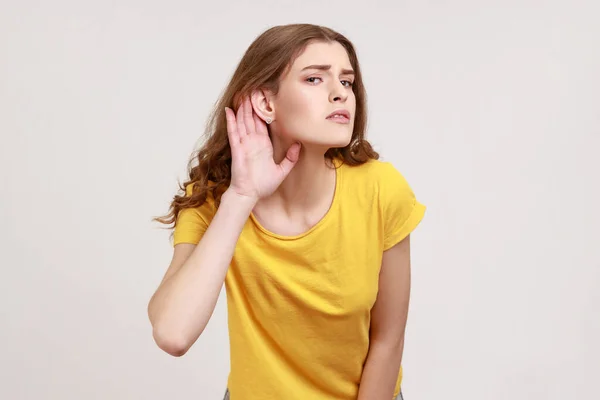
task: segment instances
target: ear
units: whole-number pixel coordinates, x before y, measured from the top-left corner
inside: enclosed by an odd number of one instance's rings
[[[272,94],[268,91],[264,89],[258,89],[253,91],[250,98],[254,111],[265,123],[268,117],[273,121],[275,120],[275,116],[274,107],[272,99],[273,98]]]

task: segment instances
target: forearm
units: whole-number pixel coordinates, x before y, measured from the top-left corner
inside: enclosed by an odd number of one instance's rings
[[[396,343],[372,343],[364,367],[359,389],[358,400],[390,400],[393,398],[395,386],[397,381],[401,364],[404,344],[404,339]]]
[[[252,200],[243,198],[229,192],[224,192],[221,204],[202,238],[189,257],[175,274],[163,282],[152,299],[149,308],[150,319],[156,336],[164,340],[177,343],[177,347],[184,347],[183,352],[196,341],[206,326],[213,312],[238,240],[242,230],[255,204]]]

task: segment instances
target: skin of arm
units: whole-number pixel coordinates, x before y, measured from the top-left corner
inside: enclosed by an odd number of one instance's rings
[[[168,354],[179,357],[185,354],[202,333],[214,311],[235,247],[244,225],[256,201],[227,191],[222,198],[222,203],[198,245],[183,243],[176,245],[171,263],[161,283],[149,302],[148,315],[153,328],[153,337],[158,346]]]
[[[359,388],[358,400],[392,400],[401,364],[404,345],[404,338],[409,306],[411,273],[410,272],[410,239],[408,235],[405,239],[383,253],[382,267],[380,272],[378,296],[371,312],[370,345]]]

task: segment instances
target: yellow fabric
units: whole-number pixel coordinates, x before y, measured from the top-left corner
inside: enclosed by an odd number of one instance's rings
[[[425,207],[417,201],[405,179],[390,163],[373,160],[359,166],[341,165],[337,170],[335,195],[330,209],[323,219],[308,231],[298,236],[282,236],[269,232],[251,215],[243,229],[225,280],[227,297],[230,346],[230,370],[228,385],[232,400],[328,399],[355,400],[369,346],[370,311],[376,299],[383,252],[402,240],[418,225],[424,215]],[[198,243],[216,211],[211,199],[197,209],[187,209],[180,213],[174,234],[174,243]],[[393,398],[399,393],[402,376],[401,368]]]

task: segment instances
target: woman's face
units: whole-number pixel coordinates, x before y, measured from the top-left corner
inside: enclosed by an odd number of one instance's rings
[[[356,106],[356,100],[352,87],[354,77],[350,61],[344,47],[337,42],[329,43],[315,42],[308,45],[303,53],[295,60],[287,74],[281,78],[279,93],[272,98],[272,119],[271,130],[274,137],[288,143],[299,141],[305,147],[317,147],[323,150],[333,147],[344,147],[349,144],[352,136]],[[328,117],[336,111],[345,111],[349,117]]]

